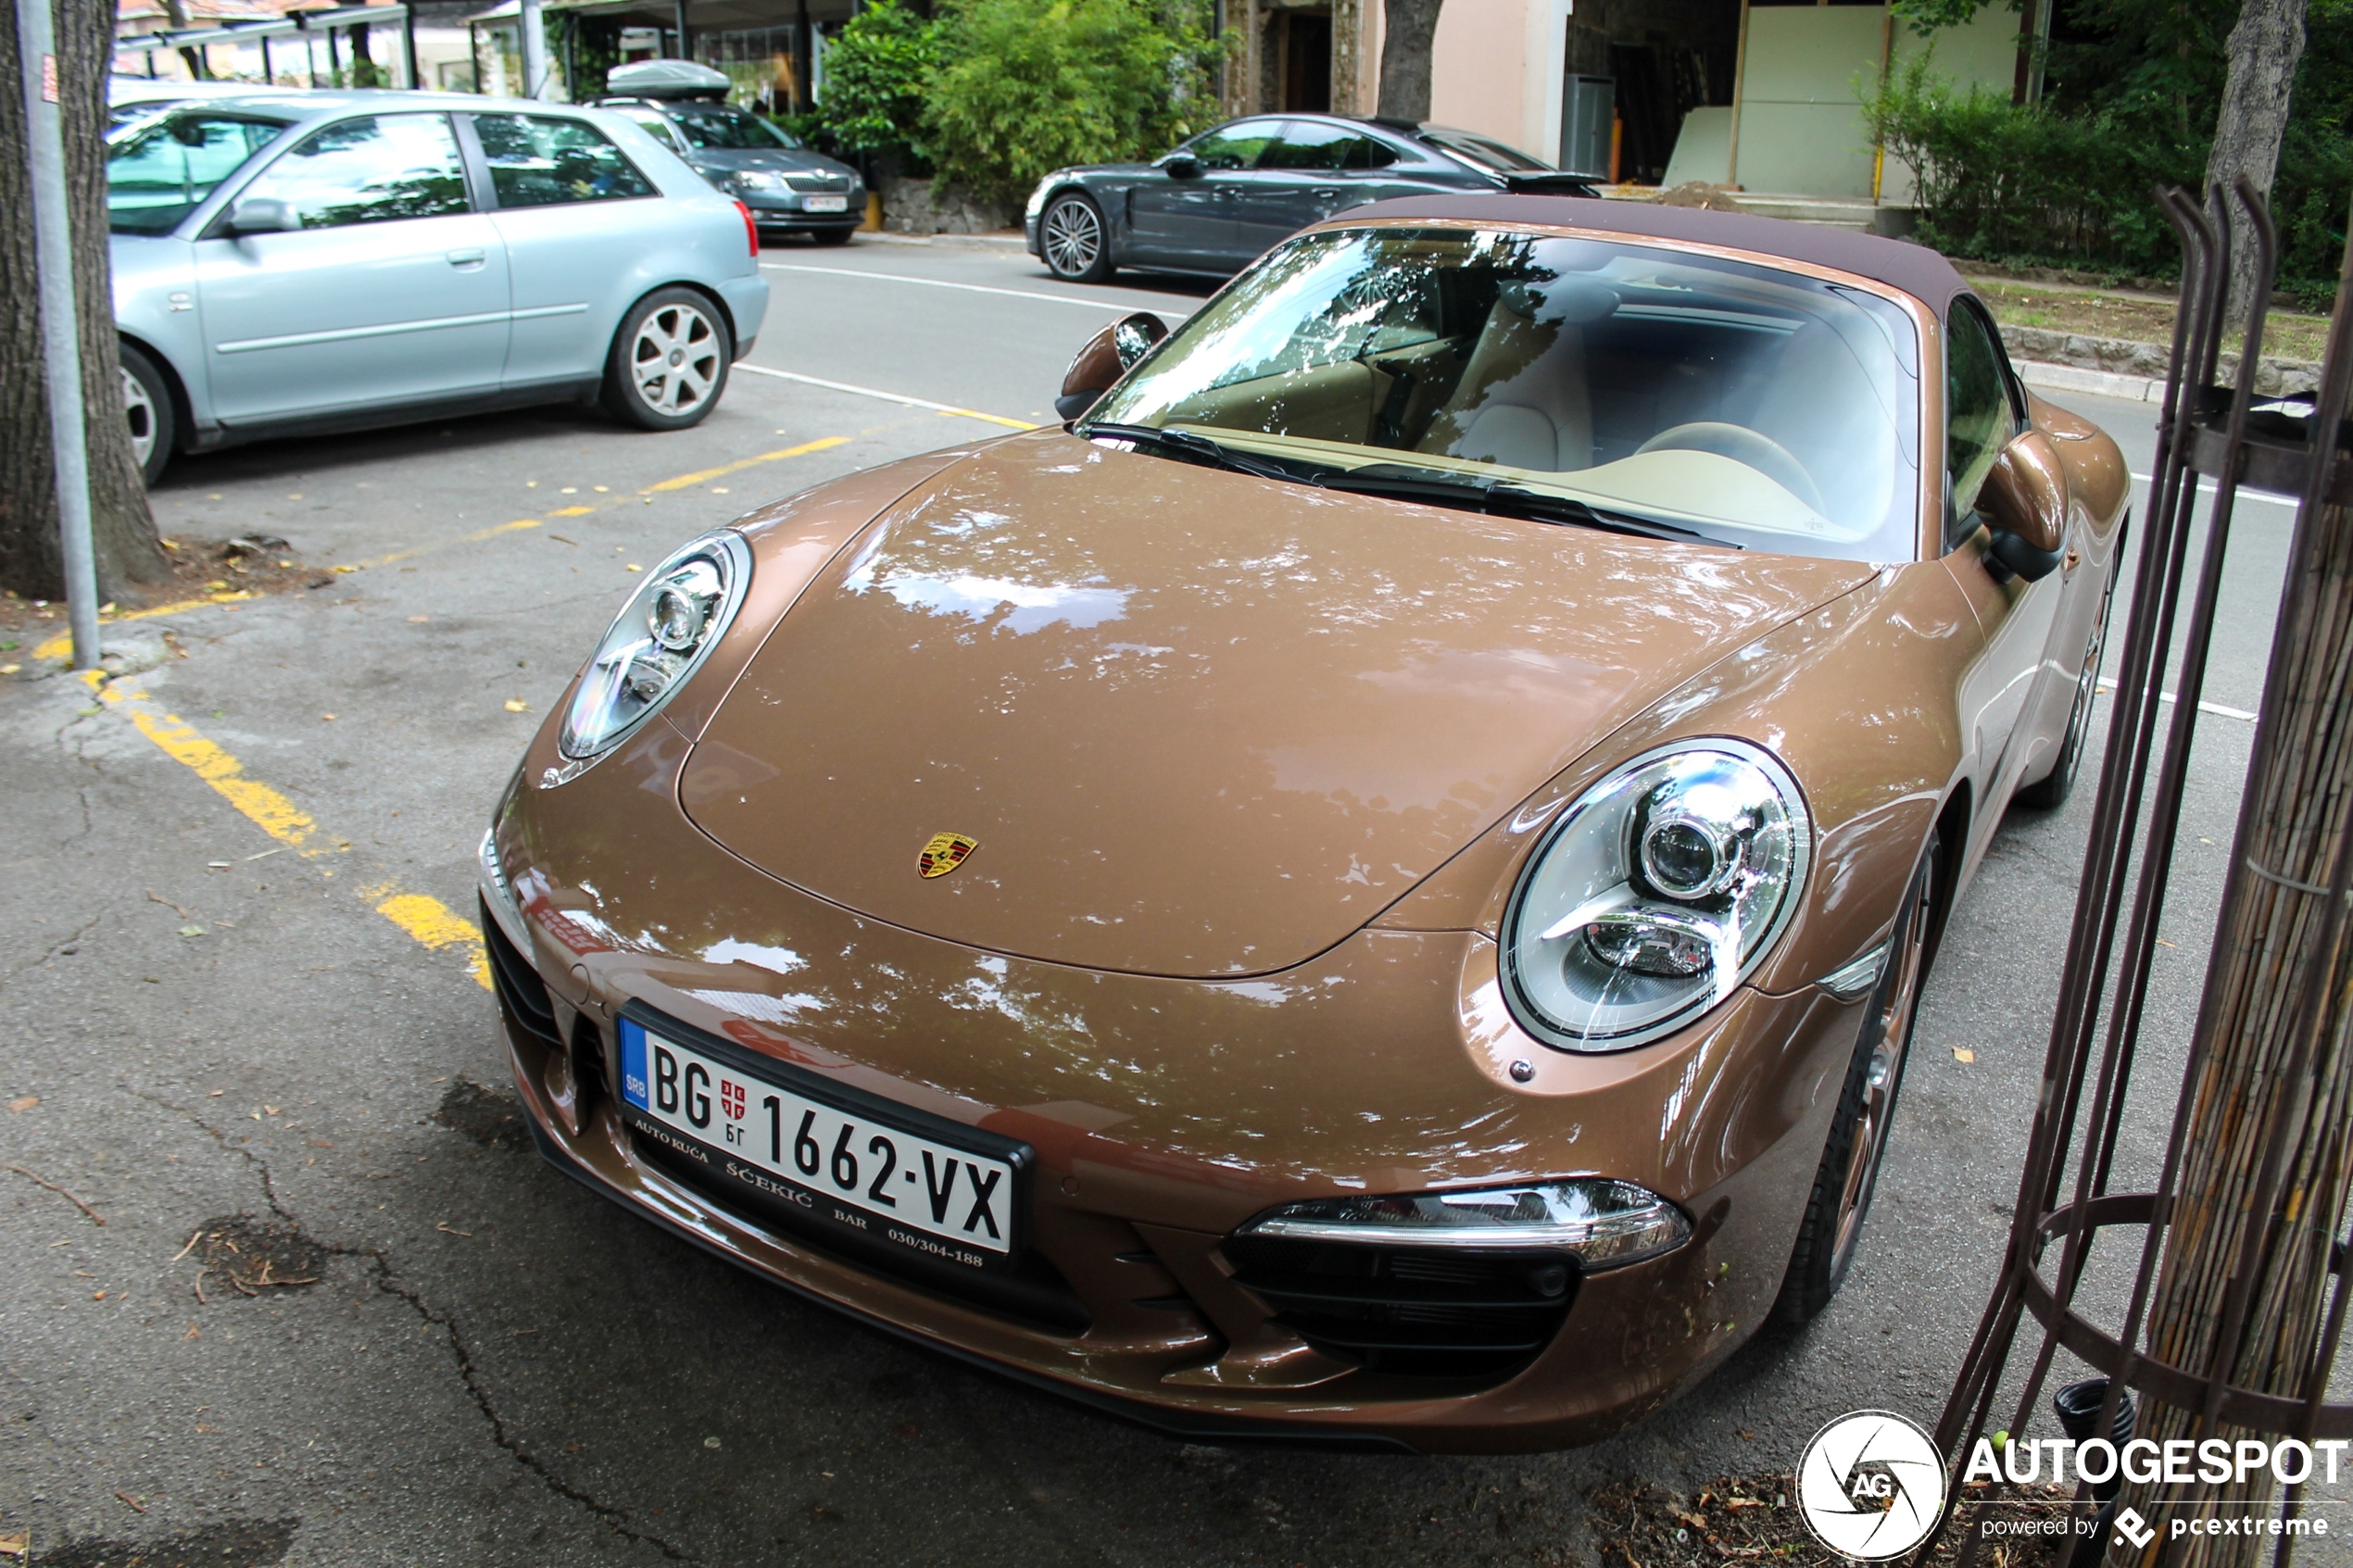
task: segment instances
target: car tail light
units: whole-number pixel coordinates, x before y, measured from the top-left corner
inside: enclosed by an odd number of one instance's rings
[[[742,217],[746,228],[750,256],[756,262],[761,253],[760,238],[753,213],[747,204],[739,199],[734,203]]]

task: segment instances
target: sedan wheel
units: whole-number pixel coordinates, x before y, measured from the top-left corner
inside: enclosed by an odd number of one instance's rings
[[[1047,265],[1056,276],[1072,282],[1097,282],[1107,280],[1113,272],[1104,221],[1093,200],[1082,194],[1071,194],[1057,198],[1046,210],[1040,224],[1040,249]]]
[[[1931,951],[1936,912],[1941,840],[1931,834],[1899,909],[1879,979],[1850,1069],[1774,1315],[1784,1323],[1804,1323],[1819,1313],[1838,1290],[1857,1251],[1883,1160]]]
[[[144,483],[152,487],[172,456],[176,421],[169,390],[158,369],[143,352],[126,344],[119,347],[125,412],[134,458],[142,470]]]
[[[616,337],[607,372],[604,399],[610,410],[625,420],[648,429],[678,430],[699,422],[717,403],[725,384],[733,348],[724,326],[706,298],[683,289],[668,289],[648,296],[629,314]]]

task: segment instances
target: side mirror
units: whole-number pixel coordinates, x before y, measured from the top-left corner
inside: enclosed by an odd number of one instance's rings
[[[1989,558],[2016,576],[2029,582],[2038,581],[2057,568],[2063,557],[2068,489],[2060,460],[2046,436],[2032,429],[2014,439],[1997,457],[1980,491],[1977,507],[1994,533]]]
[[[1080,348],[1066,372],[1055,410],[1067,422],[1085,415],[1131,366],[1168,335],[1168,328],[1156,315],[1138,311],[1104,328]]]
[[[251,197],[238,201],[231,210],[224,229],[228,234],[238,236],[253,233],[298,230],[302,226],[294,210],[283,200],[263,197]]]
[[[1161,161],[1160,167],[1172,179],[1184,180],[1197,178],[1202,173],[1202,165],[1192,155],[1180,152],[1169,155]]]

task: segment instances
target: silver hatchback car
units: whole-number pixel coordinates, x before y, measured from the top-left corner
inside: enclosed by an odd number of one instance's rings
[[[339,431],[532,404],[600,401],[616,418],[649,430],[681,429],[700,421],[723,395],[731,364],[751,350],[768,303],[755,230],[745,211],[626,118],[604,110],[466,95],[390,92],[257,94],[188,105],[119,131],[107,150],[114,299],[132,437],[151,483],[172,455],[283,434]]]

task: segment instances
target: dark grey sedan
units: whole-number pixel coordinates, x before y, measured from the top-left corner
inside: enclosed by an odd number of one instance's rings
[[[1203,132],[1149,164],[1096,165],[1058,169],[1042,180],[1026,204],[1025,243],[1058,277],[1098,282],[1121,267],[1228,276],[1290,234],[1348,207],[1399,196],[1488,191],[1594,196],[1592,185],[1490,138],[1451,128],[1327,115],[1279,115],[1237,119]]]
[[[724,103],[665,97],[608,96],[596,101],[636,121],[723,192],[744,202],[762,236],[776,232],[807,234],[820,244],[841,244],[866,220],[866,189],[855,169],[810,149],[761,116]]]

